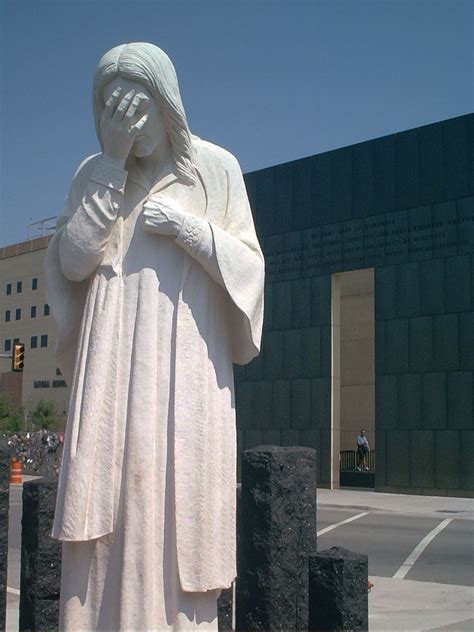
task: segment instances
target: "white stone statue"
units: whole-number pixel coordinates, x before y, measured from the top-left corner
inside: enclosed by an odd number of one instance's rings
[[[236,446],[233,363],[245,364],[258,354],[262,329],[264,265],[239,164],[229,152],[190,134],[172,63],[163,51],[149,43],[134,43],[111,48],[98,63],[93,86],[93,111],[102,153],[87,158],[78,168],[46,257],[48,299],[58,326],[57,362],[72,387],[63,462],[60,477],[53,536],[63,541],[60,630],[217,630],[216,601],[221,589],[230,586],[236,574],[235,551]]]

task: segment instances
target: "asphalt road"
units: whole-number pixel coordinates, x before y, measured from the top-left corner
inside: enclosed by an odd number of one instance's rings
[[[423,539],[446,519],[442,514],[439,518],[413,515],[404,515],[393,512],[370,511],[366,515],[318,536],[318,549],[322,550],[334,546],[341,546],[356,552],[369,554],[369,576],[393,577]],[[474,521],[460,518],[453,518],[442,531],[435,535],[407,572],[404,579],[411,580],[468,586],[474,586]],[[361,510],[329,509],[320,506],[317,517],[317,526],[318,532],[330,526],[365,512]]]

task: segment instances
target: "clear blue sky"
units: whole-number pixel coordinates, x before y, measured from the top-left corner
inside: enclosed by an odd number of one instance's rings
[[[232,150],[245,172],[473,111],[474,0],[56,0],[0,0],[1,48],[1,91],[0,246],[25,240],[27,222],[59,213],[75,168],[83,157],[99,150],[92,122],[90,88],[96,63],[104,51],[117,44],[130,41],[149,41],[162,47],[175,63],[192,132]]]

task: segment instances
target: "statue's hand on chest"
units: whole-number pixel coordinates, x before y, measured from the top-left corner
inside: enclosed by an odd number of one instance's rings
[[[145,203],[142,214],[145,230],[148,232],[177,237],[179,234],[187,214],[178,202],[169,197],[159,194],[150,197]]]

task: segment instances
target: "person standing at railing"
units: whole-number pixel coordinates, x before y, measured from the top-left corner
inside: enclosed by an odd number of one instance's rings
[[[367,456],[370,451],[370,448],[368,440],[365,434],[365,430],[361,429],[360,434],[357,438],[357,442],[358,462],[357,471],[362,471],[363,468],[367,472],[370,469],[367,465]]]

